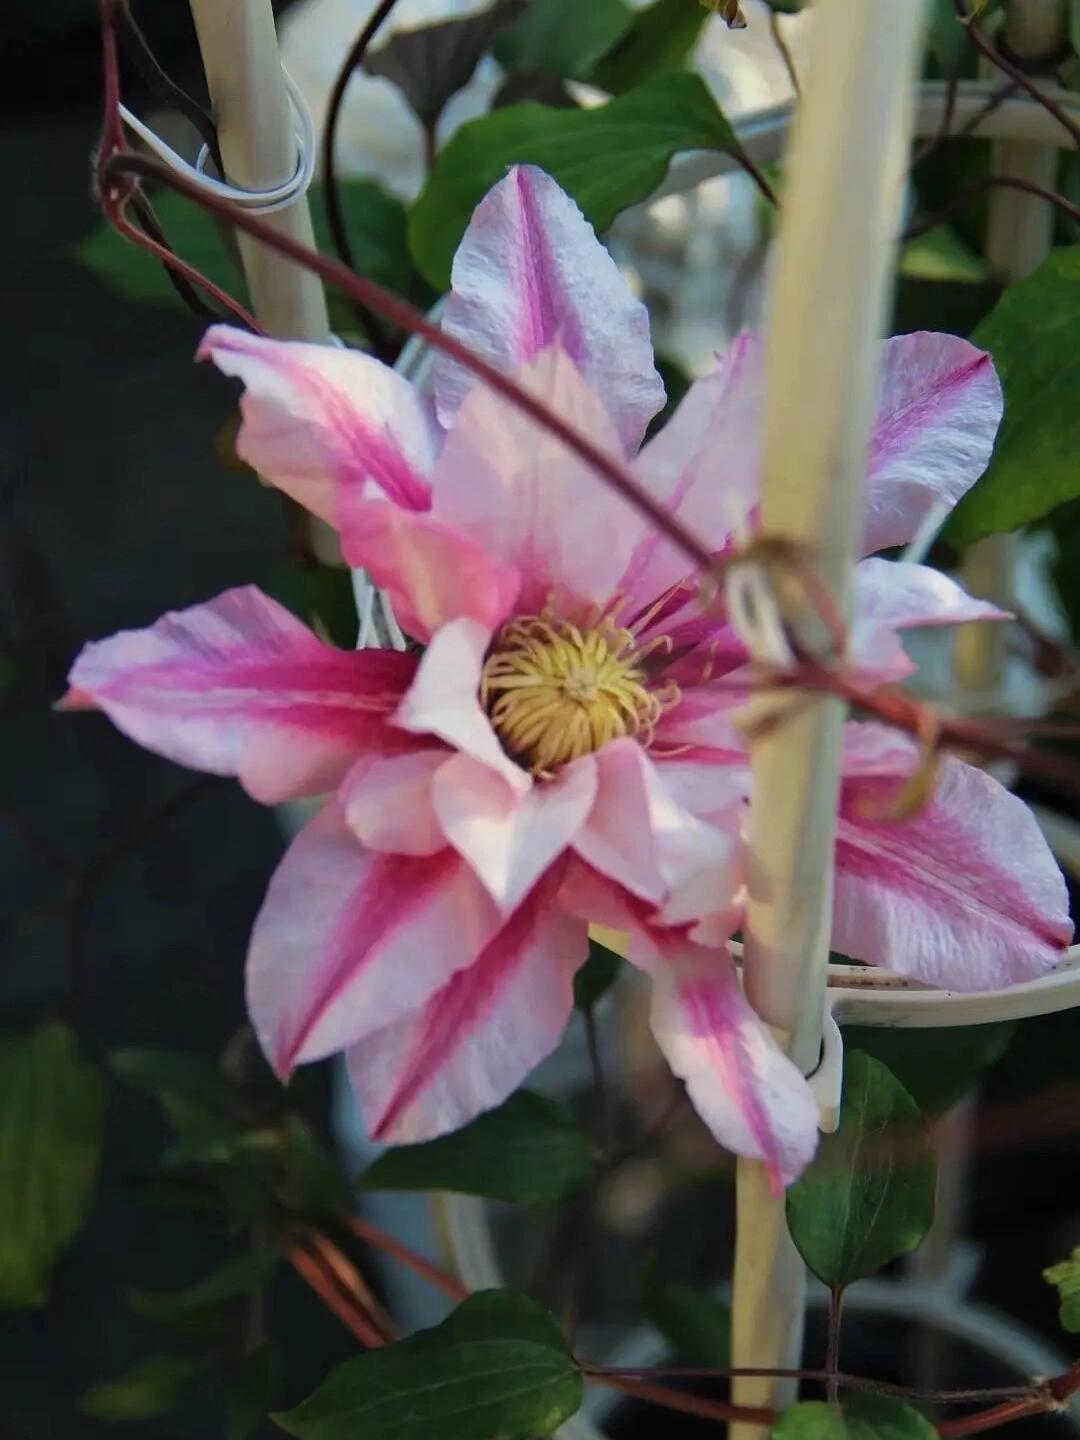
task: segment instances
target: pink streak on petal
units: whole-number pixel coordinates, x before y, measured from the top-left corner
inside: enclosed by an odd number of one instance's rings
[[[555,778],[538,782],[523,792],[512,789],[503,778],[475,758],[462,754],[446,762],[435,778],[432,795],[434,810],[444,835],[473,869],[504,914],[511,912],[580,831],[597,796],[596,760],[591,755],[564,767]]]
[[[889,753],[884,744],[878,756],[878,774],[845,780],[842,790],[832,944],[839,952],[950,990],[973,991],[1003,987],[1042,974],[1058,962],[1072,935],[1065,882],[1030,810],[989,775],[948,756],[941,761],[936,788],[928,805],[912,819],[894,823],[866,814],[869,807],[886,805],[912,764],[898,761],[892,780],[881,773],[888,768]],[[863,742],[864,767],[871,748]]]
[[[238,454],[264,477],[322,519],[334,524],[337,487],[360,493],[380,493],[404,508],[423,511],[430,503],[429,477],[441,439],[429,403],[399,375],[367,355],[335,346],[271,340],[223,325],[214,325],[205,334],[197,358],[212,360],[223,373],[240,378],[246,387],[241,406],[243,422],[237,441]]]
[[[896,632],[903,629],[1009,619],[1009,613],[990,603],[968,595],[957,582],[926,565],[872,558],[862,561],[855,571],[852,623],[849,632],[849,655],[864,681],[876,683],[896,682],[914,673],[916,667],[906,653]]]
[[[758,338],[744,331],[718,359],[713,370],[692,385],[669,423],[643,448],[634,469],[655,499],[662,501],[711,549],[721,554],[729,548],[732,532],[746,528],[758,499],[760,456],[760,414],[763,390],[762,346]],[[641,605],[648,604],[686,576],[689,568],[685,553],[653,530],[644,536],[618,588]]]
[[[179,763],[215,774],[236,775],[253,797],[268,804],[332,787],[360,751],[398,746],[388,722],[417,669],[413,657],[382,650],[343,652],[321,643],[292,613],[251,586],[225,592],[211,602],[168,614],[148,629],[124,632],[85,647],[72,668],[69,682],[82,707],[91,698],[129,738]]]
[[[990,356],[965,341],[950,335],[921,332],[888,340],[883,347],[881,388],[869,459],[868,506],[864,545],[867,553],[910,541],[931,507],[939,501],[954,506],[984,471],[990,458],[1003,407],[1001,387]]]
[[[299,1063],[320,1059],[391,1023],[423,1004],[479,953],[499,924],[495,909],[462,861],[449,848],[427,858],[404,858],[365,850],[350,831],[338,804],[329,804],[295,839],[274,875],[253,932],[247,965],[247,997],[252,1023],[275,1070],[284,1077]]]
[[[740,1155],[763,1159],[769,1167],[775,1189],[792,1182],[808,1164],[817,1146],[818,1110],[804,1076],[782,1052],[742,994],[730,956],[722,950],[704,950],[684,942],[663,945],[669,970],[655,972],[651,1028],[674,1074],[683,1079],[695,1108],[720,1144]]]
[[[412,734],[435,736],[478,761],[502,777],[513,791],[523,794],[533,784],[530,775],[506,756],[479,700],[481,670],[491,633],[474,621],[465,619],[451,622],[438,631],[423,656],[413,681],[392,722]]]
[[[577,608],[608,601],[645,527],[640,515],[559,440],[485,387],[475,387],[467,397],[446,440],[433,479],[433,516],[480,542],[493,559],[521,574],[521,590],[517,603],[517,613],[539,614],[549,601],[557,614],[573,614]],[[555,347],[541,352],[515,373],[519,382],[602,448],[615,452],[618,442],[610,420],[569,356]]]
[[[376,583],[388,591],[397,617],[405,630],[418,639],[427,639],[443,624],[465,616],[493,629],[508,615],[521,584],[516,571],[493,560],[476,538],[429,515],[407,511],[382,500],[366,500],[354,491],[340,491],[337,518],[345,556],[351,565],[364,568]]]
[[[451,292],[442,321],[444,329],[502,369],[513,370],[556,343],[573,359],[615,423],[621,452],[631,454],[637,448],[649,420],[664,404],[663,386],[653,364],[647,310],[630,292],[618,269],[573,201],[540,168],[517,165],[490,191],[475,212],[454,260]],[[439,418],[448,429],[475,380],[464,368],[440,356],[435,370]]]
[[[370,849],[412,856],[424,856],[436,853],[447,845],[432,803],[432,787],[436,773],[450,760],[452,751],[437,749],[415,749],[401,755],[366,757],[358,762],[345,778],[338,792],[348,826],[360,842]]]
[[[545,878],[470,966],[460,971],[424,1008],[351,1048],[348,1057],[350,1076],[370,1131],[376,1139],[398,1144],[429,1139],[455,1129],[506,1099],[536,1066],[556,1048],[573,1011],[572,976],[588,954],[587,926],[563,914],[552,904],[558,869]]]

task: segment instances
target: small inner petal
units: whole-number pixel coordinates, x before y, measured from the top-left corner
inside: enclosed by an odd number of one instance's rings
[[[618,627],[610,617],[586,629],[544,616],[521,616],[506,624],[496,637],[482,671],[481,700],[506,751],[514,760],[541,776],[550,775],[562,765],[593,752],[615,739],[627,736],[649,736],[660,714],[678,698],[670,684],[658,692],[651,690],[642,652],[630,631]],[[651,641],[647,649],[655,649],[658,642]]]

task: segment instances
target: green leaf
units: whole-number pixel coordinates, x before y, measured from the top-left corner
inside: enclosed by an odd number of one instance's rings
[[[283,604],[307,624],[316,626],[333,644],[346,649],[355,649],[358,631],[358,618],[350,571],[343,566],[316,564],[305,566],[282,566],[275,570],[263,586],[266,593]]]
[[[548,1314],[526,1297],[507,1291],[486,1291],[471,1296],[441,1325],[345,1363],[299,1408],[274,1418],[284,1431],[305,1440],[449,1440],[491,1440],[498,1436],[548,1435],[581,1406],[583,1385],[560,1330]]]
[[[109,1058],[112,1069],[125,1082],[143,1090],[163,1103],[176,1096],[208,1109],[219,1107],[223,1102],[223,1082],[219,1067],[209,1056],[194,1052],[152,1048],[129,1048],[112,1052]]]
[[[841,1121],[837,1134],[824,1136],[813,1163],[787,1194],[787,1219],[796,1246],[812,1272],[829,1286],[843,1286],[871,1274],[895,1258],[918,1247],[933,1220],[935,1173],[933,1155],[920,1113],[910,1094],[881,1062],[855,1050],[846,1056]]]
[[[666,71],[679,70],[684,66],[708,16],[699,0],[653,0],[652,4],[635,14],[631,27],[618,44],[596,65],[590,78],[592,83],[612,94],[621,95],[653,76]]]
[[[156,1418],[171,1411],[195,1381],[208,1370],[213,1362],[210,1357],[186,1355],[161,1355],[144,1362],[118,1378],[96,1384],[83,1395],[79,1405],[82,1413],[102,1420],[117,1421],[135,1421]]]
[[[340,1168],[307,1122],[297,1115],[290,1113],[283,1118],[281,1130],[281,1161],[291,1206],[304,1215],[336,1215],[349,1208],[350,1201],[349,1187]]]
[[[1074,51],[1080,56],[1080,0],[1070,0],[1069,11],[1069,39]]]
[[[267,1342],[257,1346],[240,1360],[228,1373],[226,1384],[226,1440],[249,1440],[264,1424],[277,1392],[280,1379],[280,1358],[275,1347]]]
[[[595,1159],[587,1138],[561,1104],[530,1091],[519,1091],[501,1106],[485,1114],[454,1134],[424,1143],[397,1147],[384,1152],[361,1176],[359,1183],[364,1190],[443,1190],[538,1206],[555,1205],[583,1190],[595,1176]]]
[[[586,962],[576,973],[574,979],[574,1002],[577,1009],[586,1010],[591,1009],[617,979],[623,966],[623,957],[591,938],[589,944],[589,955]]]
[[[74,1033],[66,1024],[49,1023],[30,1033],[0,1040],[0,1310],[45,1304],[51,1271],[60,1253],[82,1225],[92,1199],[102,1140],[105,1089],[102,1074],[81,1055]]]
[[[732,129],[698,75],[668,74],[657,77],[624,96],[592,109],[568,110],[528,103],[508,107],[464,125],[443,149],[409,218],[409,243],[420,271],[437,287],[446,288],[452,256],[477,203],[514,163],[534,163],[549,172],[575,199],[598,230],[605,229],[621,209],[650,195],[662,179],[672,156],[683,149],[726,149],[734,142]]]
[[[1058,1289],[1059,1296],[1059,1320],[1064,1329],[1073,1333],[1080,1332],[1080,1246],[1073,1250],[1070,1258],[1044,1270],[1043,1279]]]
[[[940,225],[909,242],[903,248],[900,259],[900,274],[906,277],[939,281],[964,281],[976,283],[987,279],[990,273],[986,262],[965,244],[953,229],[946,225]]]
[[[978,1084],[986,1070],[1000,1059],[1009,1045],[1016,1027],[1011,1021],[983,1025],[918,1029],[871,1027],[845,1027],[844,1040],[846,1048],[870,1055],[884,1065],[908,1091],[923,1115],[932,1117],[942,1114]]]
[[[992,353],[1005,389],[1005,415],[990,468],[958,505],[943,532],[943,539],[962,547],[990,533],[1012,530],[1042,517],[1061,504],[1080,497],[1080,408],[1075,401],[1080,388],[1080,245],[1056,250],[1029,278],[1010,287],[971,338]]]
[[[186,1325],[203,1318],[260,1288],[268,1282],[281,1260],[278,1250],[256,1250],[236,1257],[197,1283],[175,1292],[133,1292],[128,1298],[132,1309],[148,1318],[169,1324]]]
[[[840,1406],[815,1401],[798,1403],[785,1410],[771,1431],[773,1440],[936,1440],[937,1430],[920,1412],[894,1397],[870,1394],[862,1394],[846,1398]]]
[[[724,1369],[730,1365],[731,1313],[728,1305],[687,1286],[652,1282],[645,1287],[644,1312],[667,1341],[674,1359],[682,1365]]]
[[[592,68],[631,27],[635,17],[622,0],[591,0],[585,5],[579,0],[533,0],[522,17],[499,36],[494,48],[495,57],[508,70],[517,68],[548,71],[562,78],[585,79]]]
[[[965,27],[957,15],[954,0],[933,0],[930,10],[927,39],[930,49],[944,74],[949,75],[956,69],[968,42]]]

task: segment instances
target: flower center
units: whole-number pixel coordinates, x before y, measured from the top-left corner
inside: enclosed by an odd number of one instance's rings
[[[526,616],[509,621],[497,635],[481,675],[481,700],[509,756],[538,775],[551,775],[559,766],[595,751],[613,739],[650,733],[661,713],[675,698],[674,686],[651,692],[643,662],[648,653],[668,642],[661,638],[639,648],[633,634],[607,620],[588,630],[541,616]]]

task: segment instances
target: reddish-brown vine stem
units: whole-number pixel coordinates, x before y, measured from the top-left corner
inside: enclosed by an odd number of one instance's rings
[[[1005,55],[982,34],[975,17],[967,8],[966,0],[954,0],[954,7],[958,17],[965,27],[972,43],[981,55],[1022,88],[1055,119],[1070,136],[1076,146],[1080,149],[1080,125],[1055,101],[1044,93],[1028,73]]]

